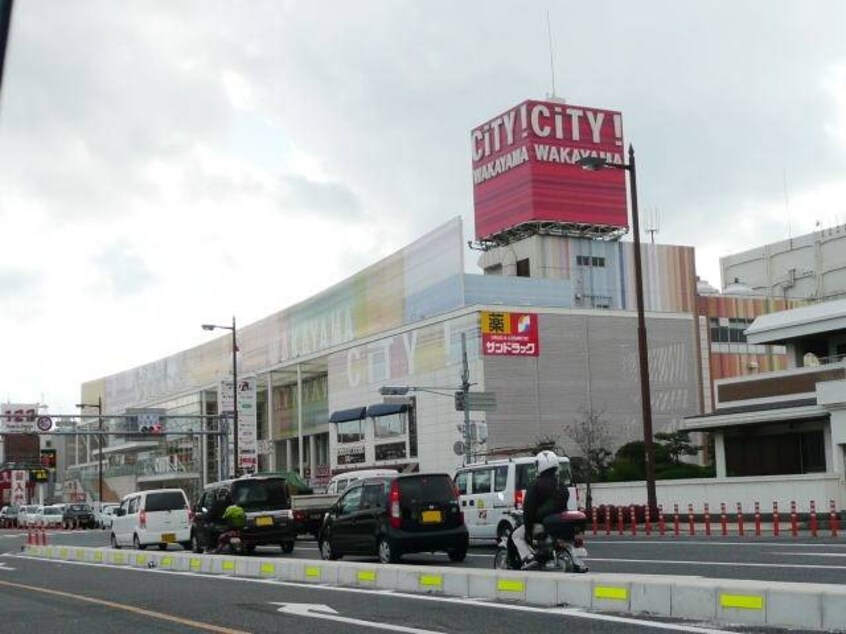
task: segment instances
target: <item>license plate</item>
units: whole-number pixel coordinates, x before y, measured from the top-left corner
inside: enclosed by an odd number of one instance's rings
[[[177,540],[175,534],[171,533],[163,533],[161,536],[161,541],[165,543],[173,543]]]
[[[423,511],[421,517],[421,522],[425,524],[434,523],[440,523],[442,520],[442,515],[440,510],[432,510],[428,511]]]
[[[269,526],[273,525],[273,518],[266,516],[256,518],[256,526]]]

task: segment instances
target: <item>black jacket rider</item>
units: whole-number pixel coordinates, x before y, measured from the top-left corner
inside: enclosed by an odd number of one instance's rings
[[[567,509],[569,494],[567,489],[560,489],[557,474],[557,469],[548,469],[538,476],[527,492],[524,502],[523,510],[524,514],[525,538],[528,543],[532,542],[534,524],[543,522],[544,518],[550,515],[561,513]]]

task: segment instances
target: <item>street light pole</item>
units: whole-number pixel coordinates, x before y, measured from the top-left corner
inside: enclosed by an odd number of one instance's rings
[[[238,400],[237,352],[237,330],[235,317],[233,314],[231,326],[227,326],[211,324],[203,324],[202,329],[210,331],[216,329],[230,330],[232,334],[231,346],[232,350],[233,399],[233,449],[234,459],[233,472],[236,477],[239,473],[240,468],[239,461],[239,423]]]
[[[104,484],[103,477],[103,438],[102,434],[98,434],[98,501],[102,509]],[[103,428],[102,407],[102,396],[98,396],[98,400],[96,404],[89,404],[83,403],[75,405],[79,408],[87,408],[85,407],[97,408],[98,414],[98,431],[102,432]]]
[[[650,381],[647,336],[645,315],[638,204],[636,178],[636,164],[633,146],[630,143],[628,151],[628,164],[609,163],[606,159],[599,157],[585,157],[578,162],[583,168],[594,171],[605,168],[623,169],[629,173],[629,189],[632,211],[632,225],[634,236],[634,264],[637,311],[637,332],[643,432],[644,442],[647,497],[647,503],[650,510],[657,508],[657,499],[655,479],[655,456],[653,434]]]

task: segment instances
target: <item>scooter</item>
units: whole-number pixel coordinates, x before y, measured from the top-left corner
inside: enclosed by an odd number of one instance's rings
[[[551,570],[555,571],[583,573],[589,570],[584,560],[589,557],[582,537],[587,519],[584,513],[577,511],[566,511],[545,519],[543,531],[534,536],[534,545],[536,566],[534,570]],[[521,570],[523,563],[510,534],[499,541],[494,561],[494,568],[502,569]],[[523,525],[523,511],[514,509],[505,512],[515,521],[516,528]]]

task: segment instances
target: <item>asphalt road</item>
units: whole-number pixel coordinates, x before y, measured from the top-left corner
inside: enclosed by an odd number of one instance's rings
[[[717,537],[625,537],[600,535],[586,539],[591,572],[603,572],[644,574],[664,574],[719,578],[763,580],[793,582],[846,584],[846,539],[816,538],[793,538]],[[490,544],[473,545],[463,564],[451,564],[445,555],[406,555],[401,562],[409,564],[489,568],[493,566],[494,547]],[[51,543],[90,546],[108,546],[108,536],[102,530],[50,534]],[[260,548],[258,552],[263,556],[293,557],[319,559],[317,544],[310,540],[299,540],[292,555],[283,555],[277,547]],[[0,552],[18,551],[25,538],[19,531],[0,531]],[[346,558],[355,561],[375,561],[375,558]]]
[[[414,596],[378,590],[327,587],[262,580],[239,579],[195,574],[32,559],[10,552],[0,557],[0,631],[7,633],[89,633],[122,631],[171,632],[205,631],[226,633],[295,631],[322,634],[363,634],[367,632],[388,631],[412,634],[547,632],[566,631],[626,634],[668,632],[714,633],[722,631],[779,632],[771,628],[718,629],[716,625],[653,620],[559,608],[546,609],[432,596]],[[93,541],[98,535],[63,535],[77,543]]]

